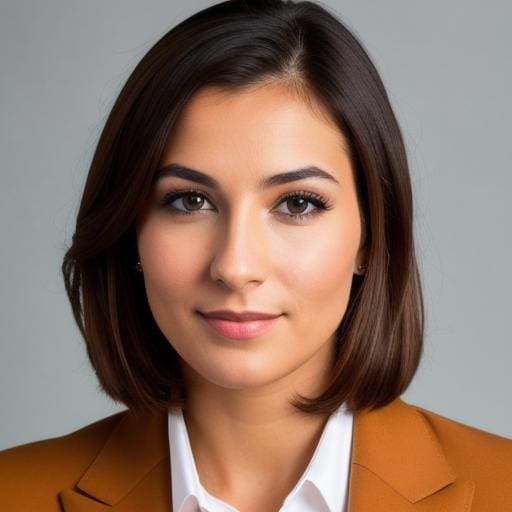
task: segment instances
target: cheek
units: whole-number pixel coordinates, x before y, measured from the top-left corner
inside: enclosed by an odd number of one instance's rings
[[[355,223],[344,223],[339,221],[327,224],[324,232],[312,231],[307,241],[307,245],[294,251],[290,258],[287,267],[287,279],[288,289],[293,291],[299,305],[299,309],[309,317],[312,310],[343,312],[348,301],[353,277],[354,264],[359,245],[359,229]]]
[[[203,267],[205,250],[200,244],[204,243],[204,239],[192,240],[190,231],[171,228],[155,221],[144,226],[138,237],[138,249],[144,269],[144,278],[149,301],[167,302],[182,299],[190,292],[191,284],[198,279]]]

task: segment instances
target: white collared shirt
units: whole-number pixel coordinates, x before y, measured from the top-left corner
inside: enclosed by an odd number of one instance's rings
[[[353,414],[342,404],[328,419],[314,453],[305,471],[285,500],[279,512],[346,512],[346,506],[350,466]],[[181,408],[170,408],[168,416],[168,429],[171,466],[172,502],[173,512],[239,512],[234,507],[210,494],[200,483]]]

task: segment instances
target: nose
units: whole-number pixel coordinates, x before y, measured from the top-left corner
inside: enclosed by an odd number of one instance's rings
[[[227,287],[233,290],[243,290],[248,283],[260,283],[265,280],[266,244],[255,215],[247,208],[239,214],[234,214],[219,223],[219,231],[216,235],[215,253],[210,266],[210,275],[213,280],[220,281]]]

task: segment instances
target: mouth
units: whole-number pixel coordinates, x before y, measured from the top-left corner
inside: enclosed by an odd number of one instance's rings
[[[204,316],[217,318],[234,321],[244,321],[263,320],[275,318],[281,315],[277,314],[263,312],[246,310],[247,311],[236,311],[229,309],[217,309],[219,310],[205,311],[198,311],[204,315]]]
[[[270,330],[279,320],[282,315],[275,316],[253,320],[233,320],[211,316],[207,316],[201,312],[197,311],[204,324],[212,331],[221,336],[237,340],[243,340],[255,338],[262,335]]]

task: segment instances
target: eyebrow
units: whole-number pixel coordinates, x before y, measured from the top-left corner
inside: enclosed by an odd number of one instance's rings
[[[310,165],[264,178],[259,184],[259,189],[266,189],[275,186],[309,178],[316,177],[328,180],[339,184],[338,180],[328,172],[314,165]],[[173,176],[196,182],[215,190],[220,190],[220,184],[216,179],[203,172],[175,163],[164,166],[156,171],[154,182],[155,184],[161,178],[169,176]]]

